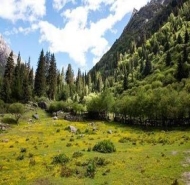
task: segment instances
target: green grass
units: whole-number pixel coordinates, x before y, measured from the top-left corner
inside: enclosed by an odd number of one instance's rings
[[[132,128],[125,125],[121,125],[117,123],[95,122],[98,131],[93,132],[92,127],[87,124],[90,122],[80,122],[74,123],[63,120],[54,120],[46,115],[43,111],[37,109],[40,119],[32,123],[28,124],[28,120],[33,113],[26,113],[18,125],[12,125],[9,130],[0,134],[0,184],[38,185],[49,184],[67,184],[88,185],[95,184],[99,185],[107,184],[112,185],[135,184],[143,185],[162,184],[172,184],[177,178],[178,184],[185,184],[182,178],[182,173],[190,171],[190,164],[189,160],[190,154],[190,134],[188,130],[184,131],[180,130],[166,131],[156,130],[147,131],[136,127]],[[110,140],[116,148],[116,152],[105,154],[92,151],[94,145],[103,140]],[[60,154],[64,154],[70,159],[64,166],[52,162],[55,156],[59,156]],[[81,133],[77,134],[72,134],[66,129],[70,124],[79,129]],[[87,175],[87,170],[91,164],[95,164],[95,173],[93,178]],[[107,133],[108,130],[112,130],[112,134]]]

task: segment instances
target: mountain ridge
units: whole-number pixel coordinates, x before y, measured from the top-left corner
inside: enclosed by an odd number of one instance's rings
[[[123,54],[130,49],[132,42],[135,42],[137,46],[141,46],[145,39],[148,38],[160,28],[167,20],[171,12],[177,13],[176,9],[182,5],[182,2],[186,2],[186,0],[164,0],[166,1],[160,0],[152,0],[139,10],[134,13],[130,20],[124,28],[124,29],[121,35],[114,43],[108,51],[104,54],[100,60],[93,68],[89,70],[89,74],[93,76],[95,76],[96,71],[99,71],[102,75],[103,79],[107,78],[107,76],[112,75],[114,74],[114,70],[117,66],[118,64],[119,54],[121,53]]]

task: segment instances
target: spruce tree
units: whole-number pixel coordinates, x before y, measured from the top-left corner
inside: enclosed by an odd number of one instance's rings
[[[76,89],[79,96],[83,95],[82,94],[82,92],[83,88],[82,90],[83,86],[83,82],[81,81],[83,81],[81,73],[81,71],[82,70],[78,69],[78,74],[76,80]]]
[[[66,79],[65,79],[68,85],[72,85],[74,82],[74,73],[72,69],[71,64],[68,64],[68,67],[66,73]]]
[[[180,81],[184,78],[187,78],[189,74],[188,68],[187,67],[185,63],[184,64],[181,58],[181,55],[178,60],[177,70],[176,77],[178,81]]]
[[[188,55],[187,51],[186,46],[184,46],[183,51],[183,62],[182,60],[183,63],[188,62]]]
[[[48,91],[48,95],[49,99],[54,100],[55,100],[56,95],[57,81],[57,71],[55,57],[53,53],[51,56],[51,57],[49,69],[48,74],[48,87],[49,87]]]
[[[21,57],[19,52],[17,59],[17,63],[14,70],[14,75],[13,84],[12,93],[12,97],[17,101],[21,100],[22,96],[22,88],[21,73]]]
[[[1,96],[4,101],[4,102],[9,103],[12,101],[12,96],[11,98],[12,92],[13,82],[14,68],[14,64],[13,53],[12,50],[7,60],[7,62],[5,66],[5,69],[3,79],[1,92]]]
[[[124,75],[123,85],[123,89],[126,90],[128,89],[128,77],[127,70],[125,70]]]
[[[68,64],[68,67],[66,73],[66,77],[65,78],[66,82],[69,87],[69,96],[72,97],[74,93],[74,87],[75,89],[74,84],[74,73],[72,69],[71,64]]]
[[[166,66],[170,66],[171,64],[171,54],[169,50],[166,55],[166,59],[165,64],[166,62]]]
[[[152,65],[150,60],[147,58],[145,64],[145,69],[144,67],[143,75],[146,76],[150,74],[152,69]]]
[[[45,64],[44,51],[42,50],[40,54],[39,60],[38,61],[38,65],[36,71],[35,77],[34,88],[34,94],[39,97],[44,96],[45,94],[46,88],[46,84],[45,69]]]
[[[98,92],[102,92],[103,88],[103,84],[102,77],[103,76],[99,75],[97,84],[97,88]]]
[[[186,44],[189,42],[189,35],[187,29],[186,29],[184,41],[185,45]]]

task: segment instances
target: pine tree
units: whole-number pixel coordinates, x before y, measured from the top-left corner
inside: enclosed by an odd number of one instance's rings
[[[78,69],[78,74],[76,80],[76,89],[79,96],[83,95],[82,94],[82,92],[83,88],[82,90],[83,86],[83,81],[81,73],[81,71],[82,70]]]
[[[145,64],[145,69],[144,67],[143,75],[146,76],[150,74],[152,69],[152,65],[150,60],[147,58]]]
[[[17,59],[17,63],[14,70],[14,77],[13,81],[12,96],[13,98],[18,101],[21,100],[22,96],[22,88],[21,73],[21,57],[19,52]]]
[[[23,97],[22,98],[24,103],[26,103],[32,99],[32,88],[29,82],[29,74],[27,73],[26,72],[25,77],[23,81]]]
[[[183,63],[188,62],[188,55],[187,51],[186,46],[184,46],[183,51],[183,62],[182,60]]]
[[[49,99],[55,100],[56,95],[57,81],[57,74],[56,63],[54,54],[52,54],[51,57],[49,69],[48,74],[48,83],[47,83],[49,88],[48,91],[48,95]]]
[[[188,70],[189,69],[185,66],[187,65],[183,63],[181,57],[181,55],[178,60],[178,63],[176,77],[178,81],[180,81],[184,78],[187,78],[189,73]]]
[[[69,95],[71,98],[74,94],[74,88],[75,90],[74,81],[74,73],[72,69],[71,64],[68,64],[68,67],[66,73],[66,78],[65,76],[66,80],[65,78],[67,84],[69,87]]]
[[[71,64],[68,64],[68,67],[66,73],[66,81],[68,85],[70,85],[74,83],[74,73],[72,69]]]
[[[189,35],[187,29],[186,29],[184,41],[185,45],[186,44],[189,42]]]
[[[182,44],[183,42],[183,40],[180,34],[178,34],[177,41],[178,44]]]
[[[126,90],[128,89],[128,77],[127,70],[125,70],[124,75],[123,85],[123,89]]]
[[[9,103],[12,101],[12,96],[11,98],[12,93],[13,81],[14,69],[14,65],[13,52],[11,52],[7,60],[7,62],[5,68],[3,79],[3,82],[1,92],[1,96],[4,101],[4,102]]]
[[[92,91],[92,82],[90,72],[87,76],[87,81],[88,91],[89,95]]]
[[[164,46],[164,50],[165,52],[169,50],[170,49],[170,45],[168,41],[167,41],[165,45]]]
[[[102,92],[103,88],[103,83],[101,75],[99,75],[98,79],[97,88],[98,92]]]
[[[166,59],[165,64],[166,62],[166,66],[170,66],[171,64],[171,54],[169,50],[166,55]]]
[[[38,65],[36,70],[35,79],[34,88],[34,92],[36,96],[40,97],[45,95],[46,87],[45,69],[45,64],[44,51],[42,50],[40,54],[39,60],[38,61]]]
[[[34,82],[33,69],[34,68],[30,69],[29,73],[28,82],[31,87],[32,90],[33,88]]]

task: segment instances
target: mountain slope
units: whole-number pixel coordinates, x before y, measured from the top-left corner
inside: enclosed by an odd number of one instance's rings
[[[133,52],[134,45],[138,47],[142,45],[147,38],[148,38],[160,28],[167,20],[172,11],[174,14],[178,14],[177,13],[178,8],[187,0],[164,0],[166,1],[158,0],[152,0],[152,1],[138,11],[135,11],[129,22],[125,28],[119,39],[117,39],[113,45],[107,53],[105,53],[98,63],[89,71],[89,75],[90,73],[92,77],[95,77],[97,71],[101,73],[104,80],[107,76],[111,76],[114,74],[114,70],[117,68],[120,55],[120,53],[124,54],[126,52]]]

